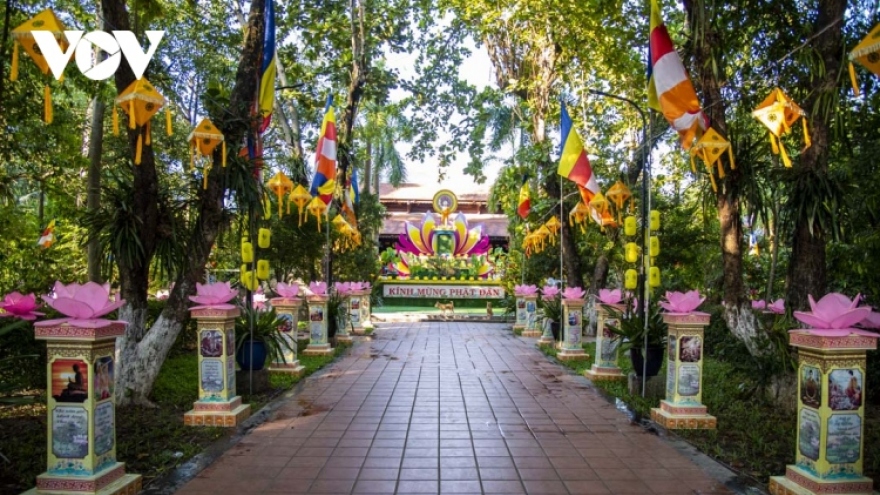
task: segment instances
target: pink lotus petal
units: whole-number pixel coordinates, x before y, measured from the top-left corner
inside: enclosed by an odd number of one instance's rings
[[[276,286],[276,292],[279,296],[287,298],[294,298],[298,296],[299,292],[299,285],[294,283],[295,284],[287,284],[279,282]]]
[[[871,312],[871,307],[862,307],[850,310],[838,316],[831,321],[828,328],[838,329],[843,328],[849,328],[865,319]]]
[[[74,294],[75,299],[88,305],[94,313],[100,310],[109,301],[109,291],[107,290],[101,285],[94,282],[89,282],[79,286]]]
[[[599,301],[605,304],[617,304],[621,302],[622,298],[622,292],[618,289],[608,290],[610,289],[600,289],[598,297]]]
[[[871,312],[868,316],[863,319],[859,324],[865,328],[869,328],[880,329],[880,312]]]
[[[68,297],[73,298],[75,291],[75,284],[64,285],[60,281],[56,281],[53,287],[53,293],[54,297]]]
[[[43,320],[35,323],[34,324],[35,327],[48,327],[57,326],[68,322],[72,319],[68,318],[62,318],[58,319]]]
[[[63,297],[54,299],[52,307],[61,313],[69,317],[76,319],[88,319],[94,317],[94,311],[88,303],[74,299]]]
[[[781,298],[768,305],[767,309],[776,314],[785,314],[785,307],[784,300]]]
[[[763,310],[767,308],[767,302],[763,300],[755,300],[751,301],[751,306],[753,310]]]
[[[582,288],[578,287],[570,287],[563,290],[563,299],[576,300],[583,299],[585,292]]]
[[[318,282],[314,281],[309,283],[309,287],[312,293],[316,295],[327,295],[327,286],[326,282]]]
[[[678,313],[692,313],[705,299],[705,297],[701,297],[698,291],[693,290],[686,293],[676,292],[667,292],[665,296],[666,302],[659,302],[660,306],[667,310],[667,312]]]
[[[812,313],[808,312],[794,311],[793,316],[799,321],[814,328],[829,328],[828,323],[825,319],[816,316]]]
[[[125,300],[120,299],[119,301],[107,301],[106,305],[98,310],[94,311],[93,318],[103,316],[116,310],[125,304]]]

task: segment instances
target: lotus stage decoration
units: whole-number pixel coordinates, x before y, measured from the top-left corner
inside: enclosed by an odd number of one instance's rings
[[[67,317],[59,319],[41,321],[34,325],[39,326],[52,326],[66,323],[74,327],[89,328],[102,327],[114,322],[100,318],[116,310],[126,303],[123,299],[111,300],[109,283],[101,285],[93,282],[82,284],[73,283],[66,285],[56,281],[51,294],[42,296],[41,299],[50,307]]]
[[[196,296],[188,296],[191,301],[199,304],[191,308],[191,310],[204,309],[210,309],[231,310],[237,306],[228,303],[238,295],[237,290],[233,289],[229,282],[217,282],[210,284],[196,284]]]
[[[684,314],[692,313],[705,299],[705,297],[701,297],[699,291],[693,290],[686,292],[675,292],[667,291],[665,295],[665,300],[658,303],[667,313]]]
[[[399,259],[389,265],[391,270],[401,276],[409,277],[436,276],[454,278],[473,277],[486,277],[495,269],[489,259],[490,241],[481,224],[470,228],[464,213],[458,213],[449,226],[443,225],[436,214],[429,212],[424,215],[420,224],[416,225],[410,222],[405,222],[404,230],[395,246]]]
[[[852,327],[857,324],[862,324],[865,319],[869,319],[869,326],[873,321],[872,308],[868,306],[859,307],[860,294],[851,300],[845,295],[838,293],[829,293],[816,302],[810,294],[808,300],[811,308],[810,312],[794,311],[793,315],[796,319],[813,328],[806,330],[811,334],[826,337],[844,337],[853,334],[877,337],[876,333]]]

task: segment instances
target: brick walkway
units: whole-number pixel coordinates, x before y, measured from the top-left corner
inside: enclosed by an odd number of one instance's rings
[[[731,494],[665,441],[637,427],[591,388],[587,380],[570,374],[546,359],[529,340],[514,338],[504,325],[461,323],[408,323],[383,325],[372,342],[362,342],[326,373],[307,380],[302,391],[276,411],[273,419],[261,425],[180,490],[179,494],[254,493],[399,493],[660,494]]]

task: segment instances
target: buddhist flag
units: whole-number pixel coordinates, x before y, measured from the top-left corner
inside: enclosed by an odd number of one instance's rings
[[[561,113],[561,155],[558,170],[558,174],[574,182],[594,195],[600,191],[599,186],[594,175],[581,139],[573,127],[573,123],[567,111],[566,106],[562,102]]]
[[[264,132],[269,126],[274,108],[276,70],[275,27],[275,21],[273,0],[267,0],[265,8],[266,21],[261,61],[260,80],[258,99],[259,112],[262,119],[259,128],[260,133]]]
[[[40,247],[45,249],[50,247],[55,241],[54,231],[55,229],[55,219],[51,220],[46,228],[42,233],[37,243]]]
[[[528,180],[528,174],[523,174],[522,183],[519,194],[517,210],[518,215],[524,220],[528,217],[530,210],[530,192]]]
[[[354,205],[359,201],[359,196],[357,192],[357,184],[356,169],[352,168],[352,171],[346,183],[343,195],[342,209],[344,214],[350,225],[357,228],[357,220],[354,209]]]
[[[309,192],[314,196],[319,196],[327,206],[331,203],[336,184],[337,138],[335,114],[332,106],[333,100],[332,95],[328,97],[316,151],[316,171]]]
[[[650,107],[663,113],[667,121],[680,134],[682,147],[688,151],[698,134],[708,127],[708,120],[702,111],[694,88],[661,18],[657,0],[651,0],[650,38],[648,72],[649,81],[648,90],[648,103]]]
[[[350,180],[349,189],[349,193],[352,200],[355,205],[359,202],[359,186],[357,178],[357,169],[353,169]]]

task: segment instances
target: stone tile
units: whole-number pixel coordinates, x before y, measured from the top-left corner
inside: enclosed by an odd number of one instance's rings
[[[431,493],[435,494],[439,493],[439,480],[421,480],[417,481],[411,480],[402,480],[398,482],[397,489],[397,494],[420,494]]]
[[[394,492],[397,482],[394,480],[359,480],[355,485],[352,493],[357,494],[389,494]]]
[[[401,480],[435,480],[439,479],[440,473],[439,469],[435,468],[401,468],[399,478]]]
[[[355,482],[354,480],[323,480],[319,479],[313,482],[309,490],[309,493],[319,493],[334,494],[347,493],[351,492]]]
[[[526,493],[521,482],[517,480],[484,480],[481,482],[485,494],[524,494]]]
[[[451,493],[452,494],[467,494],[474,493],[478,494],[482,493],[480,482],[475,480],[465,481],[461,481],[441,480],[440,489],[441,494]]]

